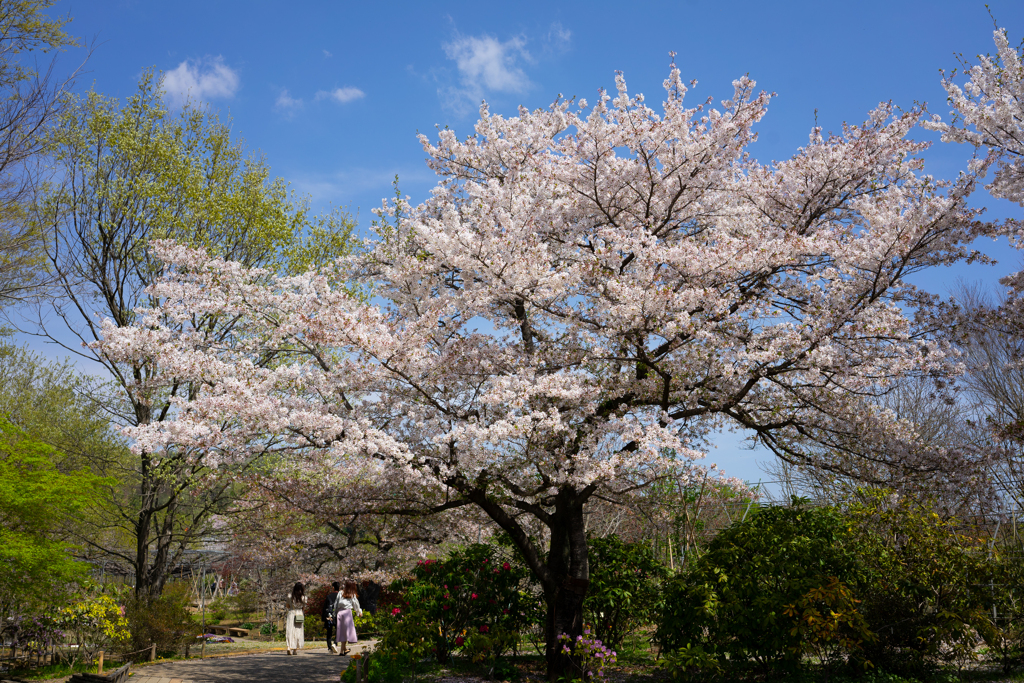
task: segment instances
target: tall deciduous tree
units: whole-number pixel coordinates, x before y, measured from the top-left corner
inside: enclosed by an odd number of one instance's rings
[[[203,107],[187,105],[177,115],[166,110],[156,75],[145,73],[136,94],[123,103],[92,92],[66,111],[50,139],[50,152],[62,182],[40,198],[35,207],[37,224],[47,235],[47,257],[58,291],[50,308],[42,309],[38,324],[42,334],[103,367],[111,376],[113,391],[95,395],[117,424],[137,426],[174,418],[173,400],[195,396],[199,388],[190,379],[142,396],[135,387],[160,373],[159,362],[148,360],[120,362],[99,349],[81,346],[99,338],[99,320],[104,317],[123,327],[136,322],[135,308],[159,306],[162,298],[146,289],[160,278],[165,265],[149,251],[153,238],[176,239],[252,267],[265,267],[276,273],[305,268],[310,262],[347,252],[352,224],[340,211],[319,219],[310,217],[304,204],[295,200],[283,180],[272,179],[264,160],[247,155],[241,143],[232,141],[227,127]],[[110,521],[131,539],[132,548],[110,545],[105,550],[134,570],[138,595],[159,595],[169,571],[185,548],[207,531],[211,513],[223,510],[232,491],[230,477],[209,468],[201,450],[185,446],[157,453],[140,451],[133,466],[121,479],[125,487],[115,502],[120,519]],[[231,331],[233,321],[213,312],[188,322],[205,328],[215,339]]]
[[[42,13],[54,4],[54,0],[11,0],[0,5],[0,307],[26,299],[44,279],[45,265],[41,232],[29,219],[28,203],[35,178],[33,163],[44,149],[48,127],[54,123],[63,109],[64,97],[69,81],[54,77],[52,62],[47,70],[41,72],[27,60],[41,53],[57,51],[76,43],[63,29],[70,19],[64,18],[53,19]]]
[[[444,129],[437,144],[422,140],[440,182],[422,206],[386,205],[377,247],[351,263],[351,276],[374,288],[370,303],[330,283],[346,276],[345,268],[268,281],[266,272],[165,242],[158,253],[177,265],[151,291],[161,304],[141,312],[129,328],[105,322],[101,351],[123,362],[156,362],[159,371],[135,390],[158,392],[188,378],[197,390],[188,400],[174,399],[176,420],[142,425],[130,431],[140,452],[203,448],[224,462],[262,452],[270,438],[290,457],[305,453],[380,460],[379,477],[404,470],[423,483],[425,511],[476,505],[508,534],[545,591],[548,671],[554,679],[566,669],[556,638],[580,633],[589,570],[584,508],[588,500],[645,486],[667,469],[694,459],[707,432],[725,423],[748,430],[783,459],[842,470],[847,456],[878,459],[893,468],[947,467],[959,464],[910,447],[887,459],[871,445],[914,440],[914,430],[871,401],[900,374],[950,372],[943,344],[931,338],[930,300],[905,280],[923,268],[958,261],[983,227],[964,203],[974,178],[946,184],[919,174],[921,144],[906,139],[921,115],[878,107],[866,123],[826,137],[817,129],[792,159],[764,166],[744,152],[770,99],[743,78],[722,109],[683,106],[686,87],[673,67],[661,114],[629,95],[620,76],[615,96],[603,94],[592,108],[558,101],[550,108],[503,118],[482,108],[475,135],[464,140]],[[229,333],[216,337],[192,321],[214,313],[235,321]],[[531,522],[547,533],[530,534]]]

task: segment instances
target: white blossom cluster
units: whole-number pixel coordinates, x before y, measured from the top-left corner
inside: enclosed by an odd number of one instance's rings
[[[986,229],[965,204],[976,176],[943,183],[921,173],[920,145],[906,137],[922,116],[880,105],[864,124],[827,136],[817,129],[791,159],[762,166],[745,153],[771,97],[743,78],[720,108],[683,105],[688,90],[673,67],[660,113],[629,93],[620,75],[615,95],[602,94],[593,106],[557,101],[552,107],[505,118],[483,108],[473,136],[461,140],[449,129],[422,143],[440,180],[424,204],[391,203],[381,208],[378,239],[362,254],[295,277],[277,277],[170,243],[153,243],[154,254],[174,266],[154,289],[161,307],[141,311],[132,327],[104,326],[103,354],[127,363],[153,362],[159,371],[136,389],[143,395],[183,383],[194,388],[176,398],[177,419],[130,429],[135,449],[157,451],[177,444],[201,448],[222,458],[243,458],[269,445],[292,460],[370,458],[383,464],[376,475],[419,483],[435,497],[451,492],[485,506],[544,515],[562,491],[627,491],[683,461],[700,459],[703,436],[723,423],[749,430],[784,458],[842,467],[835,451],[859,434],[878,443],[903,443],[894,466],[928,468],[915,448],[913,427],[886,416],[871,400],[904,373],[944,374],[957,370],[944,345],[929,335],[930,299],[906,282],[909,274],[969,256],[969,244]],[[203,316],[229,322],[230,333],[210,338]],[[695,481],[706,474],[693,464]]]

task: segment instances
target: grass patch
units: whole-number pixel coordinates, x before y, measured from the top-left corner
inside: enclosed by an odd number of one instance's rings
[[[75,673],[97,673],[99,667],[94,663],[90,664],[78,662],[73,667],[67,663],[48,664],[37,668],[15,668],[3,677],[15,677],[25,680],[44,680],[69,676]],[[117,666],[105,665],[105,670],[110,671]]]

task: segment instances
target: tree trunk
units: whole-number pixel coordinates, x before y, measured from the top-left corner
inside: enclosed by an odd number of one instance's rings
[[[573,674],[571,657],[563,652],[564,642],[559,641],[560,636],[567,635],[573,644],[583,630],[583,603],[589,583],[588,551],[583,510],[583,501],[575,490],[564,489],[558,494],[554,513],[551,517],[551,541],[548,555],[549,581],[542,582],[547,608],[545,631],[545,655],[549,680],[554,681]]]
[[[517,520],[506,512],[501,503],[489,497],[485,487],[469,486],[455,478],[449,483],[464,492],[468,500],[479,506],[507,533],[543,589],[547,610],[545,629],[545,654],[548,678],[552,681],[573,673],[572,658],[562,652],[563,643],[559,643],[559,636],[566,635],[574,641],[583,631],[583,603],[589,583],[588,547],[583,509],[585,503],[597,488],[593,484],[580,490],[567,485],[560,488],[554,498],[554,509],[551,513],[537,506],[527,510],[546,525],[550,531],[550,545],[546,556]]]

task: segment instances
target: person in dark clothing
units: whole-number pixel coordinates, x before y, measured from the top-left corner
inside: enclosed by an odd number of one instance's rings
[[[340,651],[337,646],[336,641],[336,620],[335,604],[338,597],[341,586],[340,582],[336,581],[332,583],[333,591],[329,593],[326,597],[323,609],[321,616],[324,623],[326,634],[327,647],[329,651],[336,654]]]

